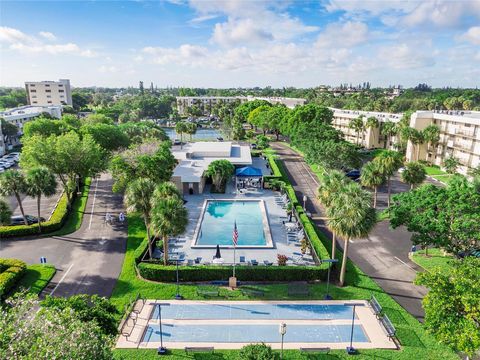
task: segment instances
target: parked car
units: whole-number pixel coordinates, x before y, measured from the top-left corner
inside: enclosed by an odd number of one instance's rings
[[[174,139],[173,145],[181,145],[181,141],[178,139]]]
[[[352,180],[356,180],[360,178],[360,170],[355,169],[353,170],[348,171],[345,175]]]
[[[8,169],[14,165],[14,162],[13,162],[6,160],[0,160],[0,166],[4,167],[4,168]]]
[[[14,156],[10,156],[9,155],[5,156],[1,159],[0,160],[2,160],[9,161],[14,163],[18,163],[19,161],[18,157]]]
[[[257,144],[253,143],[251,145],[251,149],[257,149]]]
[[[404,172],[405,171],[405,167],[402,167],[398,169],[398,173],[400,173],[400,174]]]
[[[2,166],[0,166],[0,173],[3,173],[6,169]]]
[[[223,137],[217,137],[217,141],[222,142],[224,140]]]
[[[24,220],[22,215],[16,215],[11,217],[10,225],[12,226],[19,225],[24,225]],[[38,222],[38,218],[34,216],[30,215],[26,215],[27,223],[30,225],[34,224]],[[45,219],[42,217],[40,217],[40,221],[45,223]]]
[[[459,253],[459,257],[461,258],[470,257],[468,256],[480,258],[480,249],[473,249],[473,250],[461,252]]]

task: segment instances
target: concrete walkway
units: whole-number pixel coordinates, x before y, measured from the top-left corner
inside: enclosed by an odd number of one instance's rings
[[[57,272],[51,282],[43,291],[42,295],[50,294],[61,296],[69,296],[77,294],[96,294],[109,297],[112,292],[120,273],[126,248],[127,228],[126,224],[114,226],[104,224],[104,218],[107,211],[111,214],[118,215],[122,210],[122,195],[112,193],[112,180],[110,175],[103,174],[100,178],[93,181],[91,186],[82,224],[79,230],[72,234],[64,236],[56,236],[47,238],[0,240],[0,257],[7,258],[17,258],[25,261],[29,264],[40,263],[40,256],[46,256],[47,262],[56,266]]]
[[[403,228],[390,230],[388,222],[384,221],[377,224],[368,239],[353,240],[349,249],[349,258],[363,271],[373,279],[392,297],[411,314],[419,320],[423,322],[424,312],[421,301],[426,294],[428,289],[413,284],[417,271],[421,270],[416,264],[409,260],[408,255],[412,245],[409,233]],[[298,199],[302,199],[303,195],[307,196],[307,210],[312,213],[312,218],[317,226],[331,239],[331,234],[322,219],[324,211],[317,197],[318,179],[300,155],[285,145],[277,142],[271,144],[285,165],[288,175],[297,195]],[[394,189],[403,187],[394,180]],[[336,245],[342,247],[342,241],[338,241]]]

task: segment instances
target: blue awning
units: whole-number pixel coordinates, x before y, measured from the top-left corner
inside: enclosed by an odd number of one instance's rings
[[[236,177],[262,177],[262,170],[254,167],[246,166],[248,167],[244,167],[236,169]]]

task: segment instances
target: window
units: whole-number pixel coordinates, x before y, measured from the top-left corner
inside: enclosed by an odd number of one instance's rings
[[[48,101],[49,104],[53,103],[51,102],[53,101]]]
[[[37,104],[37,101],[33,101],[34,104]]]
[[[46,87],[50,87],[50,84],[45,84]]]
[[[59,87],[63,87],[63,84],[58,84]]]
[[[45,90],[47,93],[50,93],[51,91],[52,90],[49,89]]]
[[[51,95],[47,95],[47,98],[51,98]]]
[[[36,89],[31,89],[33,90],[29,90],[31,91],[29,92],[36,93]]]
[[[57,90],[61,93],[63,93],[65,91],[62,89]]]
[[[32,98],[37,98],[37,96],[35,95],[33,95]]]

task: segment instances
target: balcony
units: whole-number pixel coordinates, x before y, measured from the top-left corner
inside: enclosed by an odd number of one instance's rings
[[[453,148],[459,149],[473,153],[474,144],[471,140],[466,142],[467,141],[455,140],[452,145]]]
[[[475,138],[475,132],[474,130],[464,129],[458,129],[458,128],[454,130],[455,135],[465,136],[467,137],[471,137]]]

